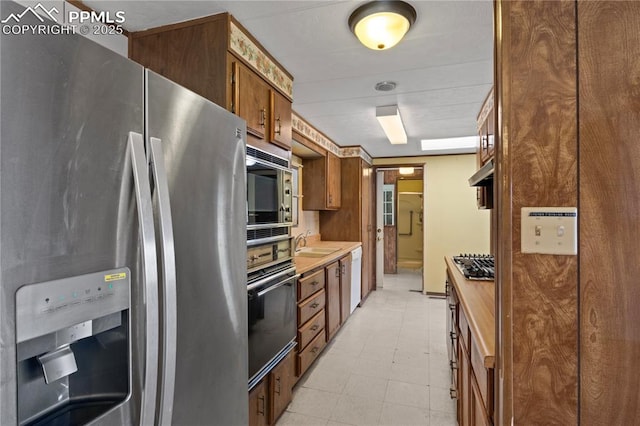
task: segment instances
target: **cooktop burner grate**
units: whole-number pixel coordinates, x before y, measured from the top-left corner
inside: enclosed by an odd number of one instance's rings
[[[494,280],[495,274],[495,264],[493,255],[462,254],[453,257],[454,262],[467,279],[472,280]]]

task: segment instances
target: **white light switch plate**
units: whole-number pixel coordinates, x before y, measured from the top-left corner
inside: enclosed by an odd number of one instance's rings
[[[556,254],[563,255],[577,255],[577,208],[573,207],[522,207],[521,212],[521,252],[526,253]]]

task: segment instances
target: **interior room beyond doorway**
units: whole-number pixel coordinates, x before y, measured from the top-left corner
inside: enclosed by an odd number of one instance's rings
[[[423,187],[423,167],[393,167],[378,170],[378,184],[382,186],[378,191],[378,207],[381,212],[378,219],[379,223],[377,227],[378,241],[384,243],[378,248],[383,252],[384,274],[396,274],[400,272],[422,272],[424,254],[423,247],[424,236],[423,215],[424,208]]]

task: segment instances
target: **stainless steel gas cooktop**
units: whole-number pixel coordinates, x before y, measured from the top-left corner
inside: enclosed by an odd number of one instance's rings
[[[495,270],[494,255],[463,254],[457,256],[453,256],[453,259],[456,265],[466,278],[470,280],[481,280],[490,281],[494,280],[495,274]]]

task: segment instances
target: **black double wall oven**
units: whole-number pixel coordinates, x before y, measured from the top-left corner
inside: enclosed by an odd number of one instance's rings
[[[298,275],[293,262],[293,243],[291,235],[292,217],[292,174],[287,160],[247,145],[247,283],[249,338],[249,390],[262,380],[296,345],[296,288]]]

